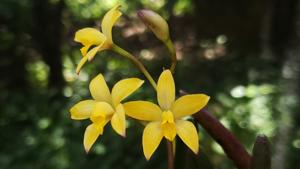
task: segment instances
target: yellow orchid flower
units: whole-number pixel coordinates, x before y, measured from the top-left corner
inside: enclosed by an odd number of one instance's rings
[[[153,103],[145,101],[134,101],[128,102],[124,104],[126,115],[139,120],[147,121],[149,122],[146,126],[143,133],[143,147],[144,155],[148,161],[152,155],[157,148],[161,141],[163,137],[164,137],[170,141],[174,140],[177,134],[188,147],[195,153],[197,153],[199,148],[198,138],[198,134],[194,124],[181,118],[191,115],[197,112],[203,108],[208,102],[210,97],[204,94],[195,94],[187,95],[183,96],[176,100],[175,99],[175,86],[172,74],[169,70],[165,70],[160,76],[158,81],[157,88],[157,97],[159,106]]]
[[[120,136],[125,136],[126,123],[125,118],[125,113],[123,105],[121,102],[123,100],[139,88],[144,82],[144,81],[137,78],[130,78],[121,80],[113,86],[111,93],[101,73],[90,82],[89,88],[93,99],[81,101],[73,106],[70,110],[71,118],[75,120],[83,120],[88,118],[93,122],[86,129],[84,135],[84,141],[83,141],[86,152],[88,152],[99,136],[103,134],[103,130],[105,125],[110,121],[113,128]]]
[[[104,49],[109,49],[113,43],[112,36],[112,27],[113,27],[115,23],[122,14],[119,10],[119,9],[121,5],[117,4],[119,5],[116,5],[106,13],[102,21],[101,25],[102,29],[102,32],[94,28],[84,28],[79,30],[75,33],[75,37],[74,40],[80,43],[84,46],[80,49],[83,56],[83,57],[80,61],[76,69],[76,71],[77,75],[80,71],[82,67],[87,61],[88,60],[92,60],[97,53],[99,51],[106,50]],[[89,48],[93,46],[96,46],[91,49]]]

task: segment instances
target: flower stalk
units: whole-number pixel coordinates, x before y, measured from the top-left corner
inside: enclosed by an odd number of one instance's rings
[[[210,136],[220,144],[224,151],[227,155],[234,163],[238,169],[249,169],[249,168],[251,157],[245,149],[244,147],[231,132],[224,127],[221,123],[206,110],[202,109],[202,110],[195,114],[193,116],[198,123],[208,132]]]
[[[174,169],[174,158],[173,145],[172,141],[167,140],[167,148],[168,162],[168,169]]]
[[[168,49],[171,55],[171,65],[170,69],[172,73],[174,73],[176,65],[177,65],[176,49],[174,47],[172,40],[169,38],[168,40],[164,42],[164,43]]]
[[[119,45],[113,44],[112,46],[112,50],[115,52],[128,59],[143,73],[155,90],[156,90],[156,83],[150,74],[141,62],[134,56],[130,53],[118,46]]]

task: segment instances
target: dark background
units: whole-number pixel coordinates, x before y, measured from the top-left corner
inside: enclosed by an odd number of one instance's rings
[[[300,116],[299,112],[300,60],[300,3],[296,0],[146,0],[139,1],[120,1],[124,15],[113,29],[113,38],[116,43],[135,54],[146,66],[156,79],[164,67],[169,67],[170,60],[168,52],[161,42],[137,19],[136,10],[146,8],[156,11],[166,18],[170,26],[171,36],[175,44],[179,61],[175,76],[177,88],[192,93],[206,93],[212,97],[207,108],[229,129],[234,133],[250,153],[256,136],[260,133],[267,135],[272,143],[272,161],[273,169],[293,169],[300,168]],[[84,27],[99,27],[103,16],[117,1],[100,0],[1,0],[0,5],[0,169],[77,169],[81,168],[98,169],[123,169],[166,168],[166,147],[164,141],[148,163],[143,156],[141,142],[142,126],[135,121],[129,120],[126,140],[120,137],[112,131],[110,124],[106,127],[104,136],[99,139],[88,155],[84,152],[82,141],[84,130],[90,121],[72,121],[68,109],[77,102],[91,97],[88,90],[89,81],[100,72],[104,74],[110,86],[120,79],[133,76],[144,78],[142,74],[129,62],[118,55],[109,51],[99,53],[93,62],[86,64],[79,76],[75,75],[75,68],[81,57],[79,50],[81,46],[73,41],[75,31]],[[224,154],[222,150],[200,126],[201,152],[198,158],[184,152],[186,148],[179,142],[176,154],[176,166],[181,169],[208,168],[230,169],[234,168],[233,164]],[[155,100],[155,93],[147,82],[132,98]]]

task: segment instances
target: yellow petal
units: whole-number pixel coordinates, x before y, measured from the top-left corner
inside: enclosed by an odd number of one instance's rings
[[[103,101],[111,104],[111,95],[108,87],[104,78],[102,74],[100,74],[93,78],[93,79],[90,83],[89,87],[92,97],[97,101]]]
[[[174,122],[174,118],[172,112],[170,111],[164,111],[162,114],[161,128],[166,139],[170,140],[168,141],[173,141],[176,135],[176,127]]]
[[[84,147],[86,152],[89,152],[90,149],[95,142],[96,140],[99,136],[100,135],[102,135],[103,131],[103,126],[99,126],[95,124],[92,124],[88,126],[85,131],[84,136]]]
[[[92,28],[84,28],[79,30],[75,33],[75,37],[74,40],[81,43],[85,46],[98,45],[105,41],[106,39],[105,35],[100,32],[99,30]]]
[[[114,130],[120,135],[124,137],[125,137],[126,133],[125,130],[126,132],[126,126],[125,113],[124,108],[122,104],[119,104],[116,108],[116,110],[112,117],[111,122],[111,124]]]
[[[95,53],[93,52],[89,53],[91,52],[87,53],[88,60],[91,61],[92,61],[97,53],[98,52],[102,51],[106,49],[108,49],[108,48],[105,44],[105,42],[102,43],[96,47],[94,48],[95,49]],[[93,51],[92,50],[94,49],[91,50],[89,51]]]
[[[131,94],[141,86],[144,82],[144,81],[137,78],[127,78],[129,79],[125,79],[121,80],[115,84],[112,90],[112,100],[114,105],[117,106],[120,102]]]
[[[138,120],[150,121],[154,121],[162,119],[161,118],[161,110],[157,105],[150,102],[144,101],[130,101],[132,102],[127,102],[123,104],[124,106],[126,115],[127,115]]]
[[[177,133],[178,135],[185,144],[196,154],[198,153],[199,145],[199,140],[197,131],[193,123],[184,120],[180,120],[176,122],[176,127]]]
[[[159,78],[157,86],[157,96],[158,102],[162,110],[170,110],[171,106],[175,99],[175,86],[173,77],[171,72],[169,71],[171,70],[166,70],[164,71],[163,71]]]
[[[95,47],[88,51],[88,52],[85,57],[87,57],[90,62],[93,58],[94,58],[97,53],[101,48],[101,47],[103,44],[104,43],[100,44],[100,45]]]
[[[94,106],[96,102],[93,100],[83,100],[85,101],[81,101],[73,106],[70,110],[71,116],[71,118],[75,120],[79,120],[86,119],[90,117],[93,111]]]
[[[105,102],[96,102],[94,105],[93,111],[90,117],[91,121],[100,125],[104,126],[105,123],[106,125],[106,121],[109,120],[109,116],[113,114],[114,112],[114,111],[110,104],[109,104]]]
[[[163,137],[163,134],[161,128],[160,122],[150,122],[145,128],[143,134],[143,151],[146,158],[148,160],[150,159],[152,155],[159,145]]]
[[[100,45],[95,47],[88,52],[80,61],[76,69],[76,73],[79,74],[80,71],[83,66],[86,62],[88,60],[92,60],[94,58],[98,51],[100,51],[105,49],[107,48],[103,48],[103,43],[101,44]]]
[[[106,13],[102,21],[102,23],[101,25],[103,34],[107,37],[107,41],[110,43],[113,43],[112,36],[112,28],[115,23],[122,14],[119,10],[119,9],[121,5],[117,4],[119,5],[116,5],[110,10]]]
[[[83,57],[87,54],[87,52],[91,45],[87,45],[87,46],[82,47],[80,50]]]
[[[97,46],[92,49],[84,56],[83,57],[80,61],[78,65],[77,64],[76,72],[78,75],[81,69],[88,59],[89,58],[93,58],[101,48],[102,43],[101,45]]]
[[[210,98],[210,97],[204,94],[190,94],[192,95],[187,95],[183,96],[176,100],[172,107],[172,111],[174,114],[175,118],[179,118],[184,116],[188,116],[193,114],[197,112],[203,108],[208,102]]]
[[[86,62],[88,58],[87,56],[84,56],[80,61],[77,66],[76,71],[76,72],[78,75],[80,71],[83,66]]]

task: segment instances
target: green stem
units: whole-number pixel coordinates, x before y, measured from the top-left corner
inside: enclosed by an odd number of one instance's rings
[[[112,46],[112,50],[128,59],[136,66],[137,66],[140,71],[142,72],[151,84],[156,91],[156,83],[152,77],[142,63],[135,57],[130,53],[118,46],[114,44]]]
[[[172,41],[170,38],[164,42],[166,46],[171,54],[171,57],[172,61],[170,69],[173,74],[175,70],[175,68],[177,63],[176,50],[173,45]]]

